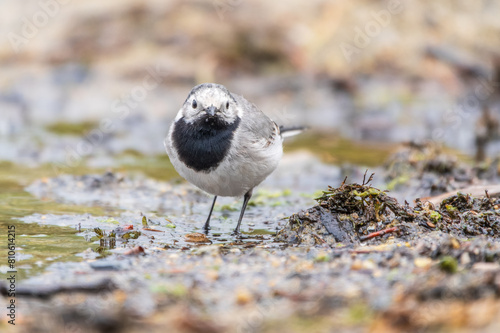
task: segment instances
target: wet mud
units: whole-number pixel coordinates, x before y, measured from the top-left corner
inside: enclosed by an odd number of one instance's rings
[[[216,208],[213,229],[207,234],[203,234],[202,227],[211,199],[186,184],[176,184],[108,172],[94,175],[63,176],[35,181],[25,189],[35,197],[82,205],[112,206],[118,208],[110,215],[80,214],[33,214],[18,218],[26,225],[55,225],[75,228],[76,235],[88,241],[88,249],[80,253],[81,261],[48,265],[43,274],[34,275],[19,284],[18,297],[24,303],[19,322],[27,331],[51,332],[77,329],[84,332],[109,332],[164,331],[165,327],[181,332],[301,332],[306,328],[322,332],[330,331],[333,324],[338,331],[396,332],[401,331],[494,331],[498,328],[500,288],[499,198],[495,195],[473,196],[466,193],[456,193],[433,204],[423,199],[407,202],[398,199],[404,192],[382,190],[380,185],[387,174],[381,168],[372,176],[360,168],[339,168],[314,161],[272,177],[256,195],[245,219],[242,237],[230,236],[241,202],[232,199],[224,200]],[[300,177],[312,164],[319,175],[315,182],[335,184],[316,194],[304,193],[311,184]],[[282,184],[293,180],[299,191],[277,190]],[[409,177],[419,177],[421,173],[414,171]],[[471,183],[482,184],[478,178]],[[440,176],[448,177],[445,169]]]

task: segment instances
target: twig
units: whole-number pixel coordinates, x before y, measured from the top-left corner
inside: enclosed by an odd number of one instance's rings
[[[368,170],[367,168],[366,170],[363,177],[363,181],[362,185],[364,186],[367,185],[373,180],[375,173],[372,173],[369,177],[367,181],[366,178],[366,177]]]
[[[313,233],[312,234],[313,238],[315,239],[316,243],[323,244],[324,244],[327,242],[320,237]]]
[[[164,231],[156,229],[155,229],[147,227],[143,227],[142,229],[147,231],[162,232]]]
[[[385,235],[385,234],[395,232],[399,230],[398,227],[391,227],[393,228],[389,228],[385,229],[375,232],[369,234],[365,236],[361,236],[359,241],[363,241],[368,240],[372,238]]]

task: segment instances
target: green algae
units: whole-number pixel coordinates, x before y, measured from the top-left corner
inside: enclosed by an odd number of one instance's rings
[[[86,121],[84,122],[71,123],[69,122],[59,122],[53,123],[47,126],[46,129],[51,132],[58,135],[71,135],[76,136],[83,135],[87,133],[93,129],[98,127],[98,123],[90,121]]]
[[[381,166],[394,150],[397,146],[394,144],[387,144],[364,142],[358,142],[340,137],[331,133],[308,133],[307,131],[299,136],[284,142],[284,148],[286,152],[301,150],[306,150],[312,152],[320,157],[325,163],[339,164],[348,163],[357,165],[372,166]]]
[[[154,179],[163,181],[176,180],[181,181],[181,178],[175,170],[168,157],[166,153],[152,156],[146,156],[134,150],[127,150],[116,157],[118,167],[114,168],[117,172],[139,172]]]

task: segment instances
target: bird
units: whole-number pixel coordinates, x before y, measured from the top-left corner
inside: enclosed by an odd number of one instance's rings
[[[218,196],[237,197],[243,196],[243,203],[234,235],[240,234],[240,228],[243,217],[254,188],[267,178],[277,167],[283,153],[282,141],[284,132],[299,133],[303,128],[297,127],[287,129],[280,127],[254,105],[241,96],[230,92],[225,86],[214,83],[203,83],[192,88],[170,127],[164,144],[171,163],[179,174],[192,184],[214,197],[204,228],[206,234],[210,228],[210,219]]]

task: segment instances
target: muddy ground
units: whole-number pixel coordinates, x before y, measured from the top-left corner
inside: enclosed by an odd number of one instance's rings
[[[79,253],[80,261],[55,262],[46,266],[42,274],[34,274],[18,283],[16,299],[18,309],[15,327],[3,325],[4,331],[63,332],[165,332],[329,332],[333,331],[366,332],[497,332],[500,328],[500,201],[494,194],[475,198],[462,192],[435,205],[423,201],[409,202],[400,199],[418,190],[424,196],[434,193],[431,178],[447,184],[442,190],[456,190],[455,186],[492,184],[489,176],[427,146],[410,145],[402,149],[371,177],[360,168],[344,169],[323,164],[311,157],[293,155],[286,157],[282,166],[257,192],[243,224],[241,237],[230,236],[241,202],[230,199],[220,202],[216,209],[212,229],[207,236],[200,231],[211,199],[187,184],[178,184],[110,172],[79,176],[62,176],[37,180],[25,189],[35,197],[70,204],[111,206],[117,208],[111,215],[81,214],[33,214],[20,218],[19,226],[54,225],[74,228],[77,236],[87,241],[88,249]],[[377,188],[395,177],[400,179],[391,193]],[[395,160],[402,166],[406,158],[405,181],[394,173]],[[453,168],[430,168],[437,156],[443,165],[453,164]],[[419,151],[425,157],[416,161],[411,158]],[[315,194],[306,192],[315,187],[325,190]],[[294,191],[281,186],[293,182]],[[317,177],[301,177],[307,172]],[[295,168],[285,168],[292,162]],[[421,189],[412,188],[418,183]]]

